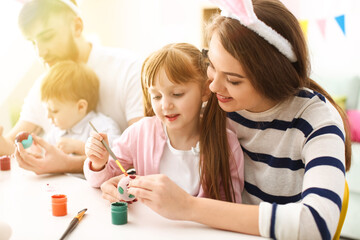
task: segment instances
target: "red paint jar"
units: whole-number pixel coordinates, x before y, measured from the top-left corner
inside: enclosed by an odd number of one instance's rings
[[[11,165],[10,161],[11,161],[10,157],[6,155],[2,156],[0,158],[0,170],[3,171],[7,171],[11,169]]]
[[[62,194],[55,194],[57,195],[52,195],[52,212],[53,216],[63,216],[67,215],[67,196]]]

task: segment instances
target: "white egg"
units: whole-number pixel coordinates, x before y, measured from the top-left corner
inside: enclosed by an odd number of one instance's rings
[[[127,192],[128,185],[130,181],[133,176],[128,175],[127,177],[124,177],[119,181],[118,186],[118,190],[122,199],[122,200],[127,201],[131,201],[135,199],[135,196],[132,195]]]
[[[10,226],[6,223],[0,220],[0,240],[6,240],[10,239],[12,232],[12,230]]]

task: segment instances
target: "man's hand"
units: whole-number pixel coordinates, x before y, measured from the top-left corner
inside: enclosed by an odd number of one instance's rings
[[[3,127],[0,126],[0,155],[9,155],[14,153],[15,149],[14,143],[16,135],[20,132],[23,132],[21,131],[37,134],[41,133],[42,129],[41,127],[30,122],[19,120],[11,130],[4,136],[2,135],[3,131]]]
[[[32,134],[34,144],[40,146],[42,149],[43,154],[26,151],[20,143],[16,143],[16,146],[14,155],[20,167],[34,172],[39,175],[49,173],[55,173],[82,172],[82,168],[85,157],[84,156],[78,157],[73,157],[66,154],[62,151],[56,147],[48,143],[41,138],[36,136],[37,135]]]
[[[14,152],[14,148],[13,143],[3,136],[3,128],[4,127],[0,126],[0,156],[3,155],[9,155],[13,153]]]

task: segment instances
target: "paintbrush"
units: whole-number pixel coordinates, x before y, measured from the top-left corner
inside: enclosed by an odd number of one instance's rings
[[[118,160],[116,156],[113,152],[109,147],[107,143],[102,139],[101,142],[109,153],[121,170],[125,175],[126,176],[128,176],[127,172],[125,170],[121,164]],[[91,122],[90,120],[89,122],[90,126],[92,127],[95,132],[99,133],[92,123]]]
[[[76,215],[70,223],[68,227],[61,237],[60,240],[61,240],[65,239],[66,235],[67,237],[68,235],[78,224],[87,210],[86,208],[78,212],[77,217]]]

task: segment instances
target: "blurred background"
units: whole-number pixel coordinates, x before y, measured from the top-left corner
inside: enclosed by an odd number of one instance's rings
[[[200,48],[204,48],[203,30],[204,24],[217,9],[209,2],[204,0],[77,0],[84,22],[84,32],[86,37],[92,41],[108,46],[127,48],[132,50],[144,57],[166,44],[174,42],[189,42]],[[343,104],[345,109],[360,109],[359,95],[360,91],[360,0],[281,0],[298,19],[306,35],[309,46],[312,66],[312,77]],[[22,5],[27,0],[0,0],[0,9],[0,123],[6,133],[17,120],[25,97],[32,84],[44,70],[31,44],[22,37],[17,25],[17,17]],[[346,236],[360,239],[360,229],[346,222],[343,231]],[[358,214],[360,214],[359,200],[357,200]]]
[[[84,31],[87,38],[104,45],[128,48],[144,56],[168,43],[175,42],[189,42],[200,48],[204,47],[202,26],[215,10],[214,6],[205,0],[102,0],[77,0],[85,24]],[[322,84],[328,77],[341,79],[345,76],[359,75],[360,69],[360,31],[359,27],[360,19],[360,0],[281,0],[300,21],[307,36],[312,60],[312,76]],[[17,25],[17,17],[24,0],[2,0],[0,4],[0,29],[1,33],[0,44],[0,125],[4,126],[6,133],[17,119],[24,97],[34,81],[44,69],[41,65],[31,44],[22,37]],[[334,86],[329,83],[329,88],[338,88]]]

